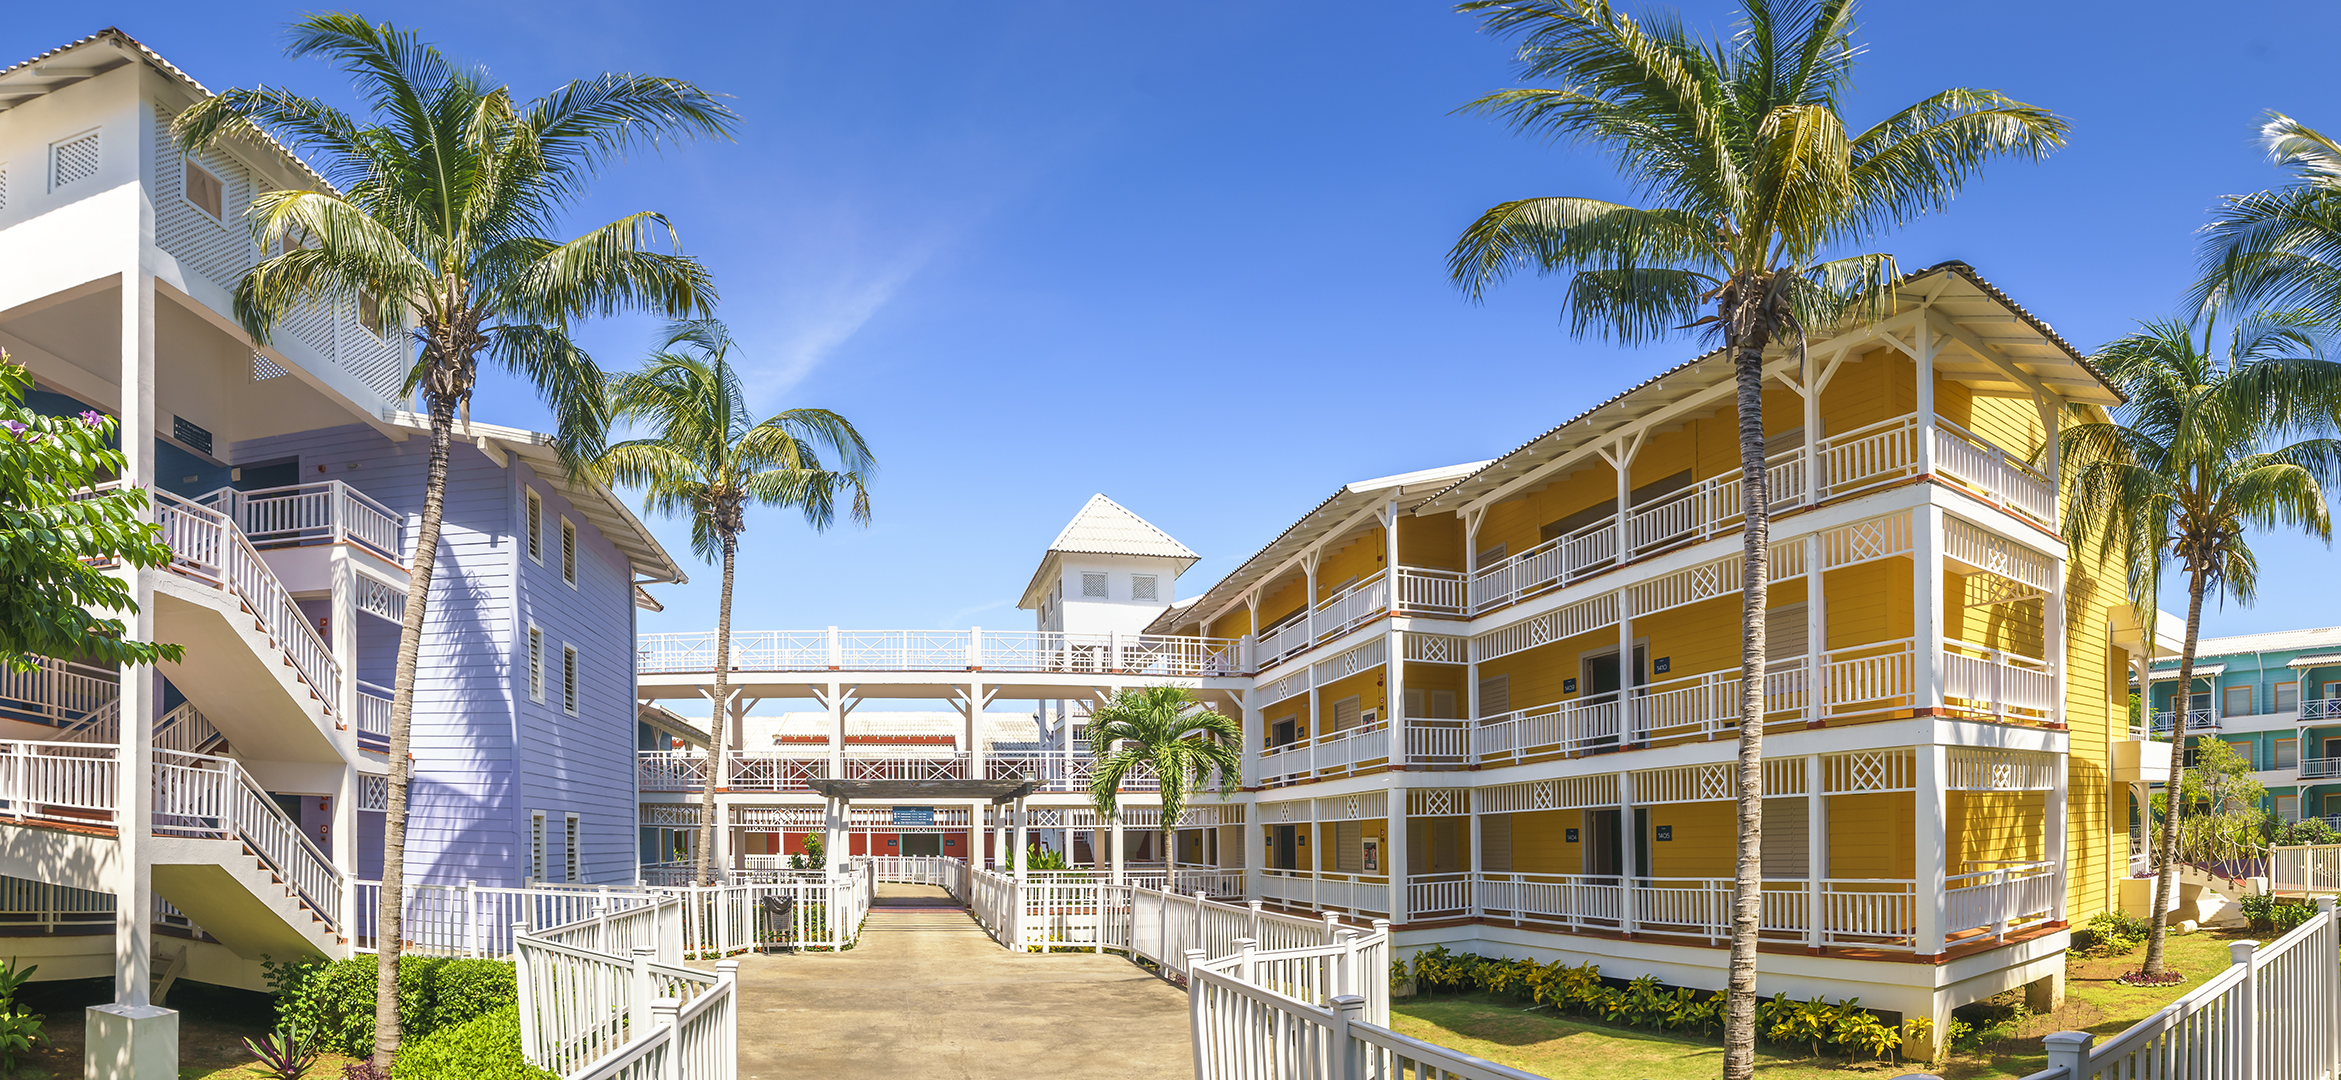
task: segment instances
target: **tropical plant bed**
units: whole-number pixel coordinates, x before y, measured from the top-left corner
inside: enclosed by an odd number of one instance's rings
[[[1392,1002],[1393,1026],[1398,1032],[1545,1076],[1590,1080],[1710,1080],[1721,1071],[1721,1041],[1685,1033],[1662,1033],[1555,1014],[1551,1007],[1529,1010],[1527,1002],[1475,993],[1426,995]],[[2169,965],[2185,977],[2182,983],[2161,987],[2128,987],[2115,981],[2141,964],[2143,947],[2122,956],[2068,960],[2066,1002],[2054,1011],[2035,1014],[2020,1010],[2021,992],[1963,1014],[1976,1015],[1975,1030],[1959,1040],[1947,1060],[1922,1068],[1947,1080],[2015,1080],[2046,1067],[2042,1036],[2060,1030],[2083,1030],[2108,1038],[2145,1018],[2228,966],[2228,943],[2255,936],[2243,931],[2205,931],[2166,939]],[[1900,1077],[1922,1066],[1831,1055],[1820,1058],[1771,1052],[1781,1048],[1767,1045],[1759,1053],[1758,1076],[1771,1080],[1858,1076]]]
[[[180,1011],[180,1080],[264,1080],[242,1040],[267,1035],[271,1009],[266,995],[181,981],[172,991],[166,1005]],[[17,1080],[70,1080],[84,1076],[84,1008],[112,1000],[112,979],[94,979],[30,984],[23,995],[26,1005],[46,1015],[48,1040],[20,1059]],[[306,1072],[307,1080],[338,1080],[350,1059],[326,1053]]]

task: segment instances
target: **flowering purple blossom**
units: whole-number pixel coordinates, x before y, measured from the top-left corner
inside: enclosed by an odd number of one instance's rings
[[[79,419],[86,425],[94,428],[101,426],[106,422],[106,416],[94,410],[85,410],[79,414]]]
[[[27,430],[27,426],[20,422],[13,420],[0,421],[0,429],[5,429],[14,437],[21,438]]]

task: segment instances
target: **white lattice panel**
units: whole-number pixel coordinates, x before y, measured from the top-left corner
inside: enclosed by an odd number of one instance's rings
[[[1833,754],[1823,757],[1824,793],[1831,794],[1908,791],[1915,790],[1916,766],[1914,752],[1907,748]]]
[[[357,575],[354,602],[357,611],[402,625],[406,597],[403,589],[363,575]]]
[[[8,182],[9,174],[6,162],[0,162],[0,211],[4,211],[8,204]]]
[[[1255,809],[1262,824],[1288,824],[1313,822],[1314,802],[1304,799],[1257,803]]]
[[[1477,813],[1510,813],[1571,809],[1616,807],[1618,803],[1617,777],[1614,773],[1511,784],[1478,789],[1475,795]]]
[[[1459,636],[1422,633],[1408,633],[1403,636],[1403,657],[1406,661],[1448,664],[1467,664],[1468,640]]]
[[[1907,555],[1912,549],[1910,512],[1897,513],[1850,524],[1821,533],[1823,569],[1833,569],[1889,557]]]
[[[650,826],[682,827],[699,825],[699,807],[691,804],[654,803],[641,805],[639,809],[640,824]]]
[[[386,812],[388,807],[388,791],[387,776],[371,775],[360,775],[357,809],[363,811]]]
[[[1635,772],[1633,790],[1635,806],[1720,801],[1735,799],[1734,766],[1719,764],[1684,766]]]
[[[1963,747],[1952,747],[1948,751],[1946,790],[1978,792],[1985,791],[2048,791],[2053,789],[2055,778],[2055,756],[2036,752]]]
[[[1299,695],[1310,689],[1310,673],[1307,669],[1293,673],[1270,684],[1261,691],[1262,697],[1260,704],[1262,708]]]
[[[1617,624],[1617,594],[1602,594],[1540,616],[1481,634],[1473,640],[1474,660],[1483,662]]]
[[[243,217],[256,192],[250,172],[222,149],[214,147],[186,157],[221,181],[221,218],[214,218],[185,199],[185,159],[175,154],[165,155],[156,168],[155,221],[157,245],[214,284],[231,293],[259,257]],[[169,147],[171,118],[157,114],[156,123],[156,146]]]
[[[1738,595],[1742,587],[1743,559],[1734,555],[1635,584],[1629,588],[1631,611],[1636,617],[1652,614],[1719,597]],[[1800,577],[1805,573],[1802,541],[1790,540],[1773,543],[1769,550],[1770,580],[1779,581]]]
[[[51,145],[50,150],[50,189],[54,191],[97,175],[101,161],[100,133],[94,130]]]
[[[778,828],[822,828],[827,823],[824,808],[817,806],[743,806],[731,808],[730,814],[733,825],[747,827]],[[697,807],[678,804],[665,804],[674,808],[689,811],[688,820],[670,823],[694,825],[698,823]],[[646,822],[646,824],[666,824],[671,822]]]
[[[1387,791],[1372,791],[1352,795],[1315,800],[1317,821],[1338,821],[1383,818],[1388,814]]]
[[[1387,658],[1387,638],[1376,637],[1329,660],[1312,665],[1316,684],[1320,687],[1384,664]]]
[[[1412,817],[1436,817],[1467,816],[1470,812],[1470,790],[1461,788],[1412,788],[1407,791],[1408,814]]]

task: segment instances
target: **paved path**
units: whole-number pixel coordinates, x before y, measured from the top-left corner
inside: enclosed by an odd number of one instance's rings
[[[833,1080],[1128,1078],[1191,1078],[1187,996],[1117,955],[1012,953],[999,946],[939,888],[882,883],[858,946],[845,952],[741,957],[739,974],[742,998],[739,1062],[747,1080],[816,1076]]]

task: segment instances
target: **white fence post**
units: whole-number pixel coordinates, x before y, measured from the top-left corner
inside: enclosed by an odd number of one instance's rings
[[[682,1045],[679,1035],[678,1015],[681,1004],[679,998],[658,998],[651,1006],[652,1031],[665,1031],[665,1048],[659,1056],[658,1080],[680,1080]]]
[[[630,1021],[650,1015],[653,1004],[656,981],[650,969],[654,959],[654,950],[648,947],[636,947],[631,950],[632,969],[628,1014]]]
[[[517,921],[512,924],[518,1010],[518,1020],[524,1055],[532,1063],[547,1060],[535,1016],[533,977],[531,959],[521,947],[521,939],[528,929],[526,922]],[[379,947],[379,928],[377,934]]]
[[[1208,1080],[1211,1074],[1206,1071],[1205,1038],[1199,1037],[1210,1028],[1206,1022],[1205,991],[1203,981],[1194,973],[1206,957],[1203,949],[1188,949],[1185,954],[1187,967],[1191,1017],[1191,1044],[1195,1075],[1200,1080]],[[1168,957],[1163,967],[1168,970]]]
[[[2096,1037],[2092,1033],[2073,1031],[2050,1033],[2044,1039],[2049,1073],[2062,1070],[2063,1080],[2086,1080],[2090,1051]]]
[[[1328,1031],[1327,1059],[1329,1080],[1362,1080],[1365,1074],[1351,1034],[1351,1025],[1361,1019],[1367,1003],[1363,997],[1355,995],[1340,995],[1332,998],[1332,1021]]]
[[[2260,1060],[2265,1043],[2257,1017],[2258,991],[2257,963],[2254,957],[2260,943],[2248,939],[2229,943],[2231,963],[2243,967],[2243,979],[2236,1002],[2237,1015],[2229,1018],[2234,1028],[2235,1039],[2230,1043],[2236,1056],[2231,1075],[2237,1080],[2258,1080]]]

